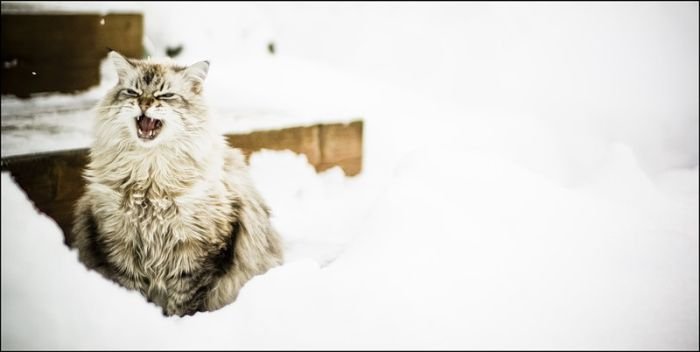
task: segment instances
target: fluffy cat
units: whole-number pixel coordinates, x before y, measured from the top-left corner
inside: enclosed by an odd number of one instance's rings
[[[202,97],[202,91],[209,65],[205,60],[184,68],[170,62],[128,59],[112,50],[109,55],[118,72],[119,82],[98,104],[93,143],[84,176],[87,182],[85,192],[76,205],[72,246],[78,249],[80,259],[84,264],[125,287],[139,291],[150,301],[160,306],[165,315],[191,315],[198,311],[216,310],[234,301],[241,287],[254,276],[282,263],[283,256],[281,242],[269,219],[270,211],[249,178],[242,152],[228,146],[222,135],[216,132]]]

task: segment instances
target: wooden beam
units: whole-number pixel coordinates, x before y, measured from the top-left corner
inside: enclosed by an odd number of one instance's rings
[[[129,57],[143,58],[143,19],[141,14],[51,14],[5,14],[1,15],[2,27],[2,94],[14,94],[20,97],[28,97],[31,93],[42,92],[61,92],[70,93],[87,89],[98,84],[100,80],[100,62],[107,55],[108,47],[119,51]]]
[[[85,183],[81,173],[88,162],[88,148],[5,157],[0,162],[2,171],[9,171],[13,178],[24,191],[39,211],[46,214],[56,221],[64,233],[64,238],[67,245],[72,240],[71,231],[73,219],[73,208],[76,201],[84,193]],[[363,122],[359,120],[348,124],[317,124],[317,125],[256,132],[245,134],[226,134],[229,145],[242,149],[247,156],[254,152],[262,149],[281,150],[289,150],[306,155],[309,161],[319,172],[338,165],[349,176],[360,174],[362,167],[362,146]]]

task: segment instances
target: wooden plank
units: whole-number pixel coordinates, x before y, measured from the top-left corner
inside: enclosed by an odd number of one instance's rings
[[[248,157],[251,152],[262,149],[279,150],[283,150],[287,149],[297,153],[306,155],[310,164],[315,165],[321,162],[319,138],[319,124],[314,126],[296,127],[277,130],[258,131],[247,134],[235,134],[226,136],[229,144],[241,149]]]
[[[64,233],[65,242],[70,244],[74,204],[83,193],[85,185],[81,174],[88,161],[88,148],[5,157],[0,162],[2,171],[9,171],[12,177],[33,202],[35,207],[55,220]],[[362,163],[362,121],[356,121],[349,124],[325,124],[266,131],[258,131],[246,134],[232,134],[226,135],[229,144],[243,150],[248,156],[253,152],[263,149],[282,150],[287,149],[307,156],[308,160],[319,172],[337,165],[349,176],[357,175],[361,171]]]
[[[76,67],[60,67],[53,65],[46,65],[41,63],[21,65],[5,71],[2,76],[3,88],[2,94],[10,93],[22,97],[27,97],[32,93],[41,91],[54,92],[71,92],[83,89],[99,83],[99,64]]]
[[[363,125],[363,121],[355,121],[349,124],[332,124],[319,126],[319,140],[321,159],[319,163],[315,164],[317,171],[323,171],[337,165],[341,167],[346,175],[353,176],[359,174],[362,168]]]
[[[35,92],[64,92],[69,93],[87,89],[99,83],[100,77],[99,67],[101,60],[107,55],[107,47],[115,49],[130,57],[143,57],[143,19],[141,14],[111,14],[104,16],[97,14],[3,14],[1,18],[2,24],[2,58],[3,62],[2,83],[2,94],[14,94],[21,97],[26,97]]]
[[[81,175],[83,169],[87,163],[88,159],[87,149],[77,149],[73,150],[9,157],[3,158],[1,163],[2,171],[10,171],[12,177],[32,201],[37,210],[48,215],[55,220],[64,233],[65,242],[69,243],[71,239],[72,211],[74,203],[84,193],[84,181]]]
[[[101,24],[97,33],[97,49],[101,59],[107,56],[107,52],[103,49],[111,48],[130,58],[144,58],[143,37],[144,30],[143,23],[143,19],[141,14],[109,14],[102,17],[100,21],[104,20],[104,24]]]

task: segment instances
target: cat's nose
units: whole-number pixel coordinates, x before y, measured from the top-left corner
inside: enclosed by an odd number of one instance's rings
[[[142,114],[144,114],[145,115],[147,111],[153,104],[154,100],[151,98],[145,98],[139,101],[139,106],[141,110]]]

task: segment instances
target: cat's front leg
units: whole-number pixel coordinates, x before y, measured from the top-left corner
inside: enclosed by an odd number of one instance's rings
[[[90,197],[86,194],[77,201],[74,213],[74,220],[71,247],[77,249],[79,260],[88,268],[99,272],[105,276],[110,277],[111,273],[107,264],[105,254],[100,243],[97,223],[91,208]]]
[[[106,248],[104,235],[100,233],[98,221],[94,214],[90,202],[90,198],[86,194],[77,202],[74,215],[73,239],[70,245],[78,251],[78,258],[87,268],[97,271],[103,276],[115,282],[120,285],[129,289],[141,290],[144,285],[143,280],[137,277],[135,273],[128,273],[118,268],[120,267],[110,261]]]

